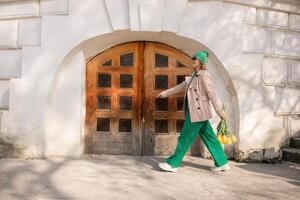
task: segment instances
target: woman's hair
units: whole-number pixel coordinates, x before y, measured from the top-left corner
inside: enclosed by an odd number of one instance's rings
[[[200,61],[201,64],[199,65],[201,66],[200,69],[205,70],[207,69],[207,64],[205,63],[203,63]]]

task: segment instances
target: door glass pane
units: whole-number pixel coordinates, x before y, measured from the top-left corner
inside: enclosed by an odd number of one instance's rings
[[[131,74],[120,74],[120,88],[132,88],[133,86],[133,75]]]
[[[177,61],[177,67],[187,67],[181,63],[182,62]]]
[[[155,66],[158,67],[168,67],[168,56],[163,55],[159,54],[155,54]]]
[[[183,109],[183,103],[184,97],[178,97],[176,98],[177,104],[177,111],[182,111]]]
[[[155,89],[168,89],[168,76],[166,75],[156,75],[155,78]]]
[[[176,122],[176,132],[179,133],[181,132],[183,125],[185,120],[181,119],[177,119]]]
[[[102,66],[111,66],[112,64],[112,60],[110,60],[102,64]]]
[[[98,73],[98,87],[111,87],[111,76],[110,74],[106,74]]]
[[[184,80],[185,82],[185,76],[184,75],[180,75],[178,76],[177,77],[177,84],[179,84],[183,82]]]
[[[161,119],[163,120],[155,120],[155,132],[158,133],[168,133],[168,120]]]
[[[120,65],[123,66],[133,66],[134,56],[134,54],[133,53],[129,53],[127,54],[121,55],[120,60]]]
[[[108,132],[110,131],[110,119],[108,118],[97,118],[97,131],[101,131]]]
[[[130,96],[120,96],[119,101],[120,110],[132,110],[132,97]]]
[[[118,131],[121,132],[131,132],[132,130],[132,126],[131,119],[119,119],[119,127]]]
[[[168,98],[156,98],[155,101],[155,111],[168,111]]]
[[[96,108],[101,109],[110,109],[111,107],[110,96],[98,96],[98,107]]]

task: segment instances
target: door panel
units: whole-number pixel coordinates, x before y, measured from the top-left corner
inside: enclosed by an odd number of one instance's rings
[[[184,92],[175,96],[162,99],[155,98],[156,95],[162,91],[175,86],[185,80],[184,77],[192,73],[192,69],[185,66],[191,66],[191,59],[186,55],[175,49],[159,43],[146,43],[145,46],[144,89],[143,100],[143,109],[147,111],[144,116],[145,120],[144,139],[144,151],[145,155],[170,155],[174,150],[176,146],[178,137],[182,127],[184,120],[182,108]]]
[[[160,92],[174,86],[185,80],[185,76],[191,74],[192,70],[189,66],[192,62],[190,57],[179,51],[171,47],[159,43],[147,42],[133,42],[120,45],[107,50],[88,61],[86,79],[86,126],[85,149],[86,153],[121,154],[150,155],[170,155],[174,150],[176,146],[178,137],[184,122],[183,109],[183,100],[184,92],[175,96],[162,99],[154,97]],[[199,146],[197,142],[192,149],[196,150]]]
[[[141,154],[141,114],[141,89],[142,85],[140,84],[142,76],[143,43],[134,42],[114,47],[98,55],[89,61],[87,65],[87,83],[86,87],[87,99],[87,123],[86,150],[87,153],[120,154]]]

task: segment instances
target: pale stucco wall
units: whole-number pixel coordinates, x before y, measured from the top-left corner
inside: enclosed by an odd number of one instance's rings
[[[274,1],[228,0],[224,1],[150,0],[91,0],[87,1],[71,0],[34,0],[30,1],[11,1],[7,3],[0,3],[0,62],[0,108],[2,108],[1,126],[1,135],[24,150],[24,156],[31,157],[46,155],[64,155],[79,156],[82,151],[84,104],[84,59],[96,54],[107,48],[123,42],[138,40],[160,41],[180,49],[190,54],[201,48],[206,48],[214,55],[211,61],[211,70],[220,98],[230,102],[230,124],[232,131],[236,132],[240,139],[237,149],[243,152],[259,149],[278,148],[287,142],[287,138],[299,131],[300,98],[299,80],[300,38],[300,6],[293,1],[272,2]]]

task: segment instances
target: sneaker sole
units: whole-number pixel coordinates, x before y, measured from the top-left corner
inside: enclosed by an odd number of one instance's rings
[[[213,169],[210,171],[218,172],[222,171],[222,172],[226,171],[230,169],[230,167],[227,167],[227,168],[215,170]]]
[[[177,170],[171,170],[165,169],[159,165],[159,168],[164,171],[168,172],[172,172],[175,173],[179,170],[175,169]]]

